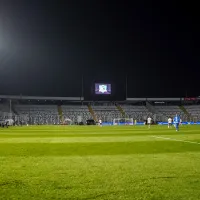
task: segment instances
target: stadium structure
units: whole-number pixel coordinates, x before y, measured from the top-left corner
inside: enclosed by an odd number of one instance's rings
[[[123,101],[85,101],[83,97],[51,97],[29,96],[24,96],[0,95],[0,121],[10,120],[12,119],[14,125],[43,125],[74,124],[79,125],[90,124],[91,121],[97,122],[101,119],[104,125],[123,124],[143,124],[149,116],[150,116],[155,124],[162,124],[166,123],[168,118],[178,114],[184,123],[199,123],[200,119],[200,98],[131,98],[127,98]]]

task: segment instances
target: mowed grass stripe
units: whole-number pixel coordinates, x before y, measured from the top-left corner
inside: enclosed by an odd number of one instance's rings
[[[120,128],[116,130],[116,128],[112,129],[109,127],[96,127],[94,130],[94,127],[90,128],[91,127],[85,127],[85,129],[80,130],[76,130],[76,127],[71,128],[71,126],[69,129],[61,130],[58,128],[52,131],[50,126],[49,130],[41,130],[39,129],[31,130],[30,127],[24,127],[20,129],[19,127],[16,128],[0,129],[0,138],[25,137],[107,137],[114,136],[112,137],[127,136],[134,136],[161,135],[184,135],[199,134],[200,136],[200,126],[187,126],[181,127],[180,132],[177,132],[173,129],[175,128],[169,129],[165,126],[159,127],[160,126],[155,126],[150,129],[149,129],[145,126],[141,129],[143,130],[138,130],[138,129],[134,127],[130,129],[125,128],[124,130]]]
[[[34,200],[51,199],[58,200],[62,199],[79,200],[91,200],[95,199],[102,200],[151,200],[173,200],[179,199],[184,200],[198,200],[200,193],[199,187],[200,181],[200,153],[192,152],[194,153],[166,154],[147,155],[107,156],[87,156],[83,157],[79,156],[71,157],[8,157],[0,158],[0,187],[0,199],[25,199]]]
[[[200,143],[200,134],[182,134],[180,135],[159,135],[161,136],[157,135],[151,136],[150,137],[158,138],[156,139],[162,140],[166,140],[166,138],[173,140],[177,140],[184,141],[193,142]]]
[[[88,126],[82,127],[77,127],[35,126],[35,127],[16,127],[5,129],[0,129],[0,140],[5,142],[0,143],[0,199],[27,199],[31,200],[40,199],[65,199],[84,200],[88,199],[129,200],[150,199],[175,200],[179,199],[184,200],[199,200],[200,194],[199,186],[200,184],[200,145],[193,144],[174,141],[162,140],[150,137],[154,135],[161,137],[168,134],[168,137],[188,137],[198,140],[200,133],[200,126],[188,126],[180,127],[180,132],[175,132],[174,128],[168,130],[167,126],[154,126],[149,130],[147,126],[137,127],[92,127]],[[31,141],[41,140],[36,143]],[[54,142],[46,141],[50,139]],[[25,142],[17,143],[21,140]],[[40,142],[45,140],[45,144]],[[60,142],[63,139],[65,143]]]
[[[127,142],[146,141],[150,141],[155,140],[156,136],[154,136],[154,139],[151,135],[149,136],[137,136],[139,135],[126,136],[122,135],[117,137],[116,136],[112,136],[106,137],[101,135],[101,137],[92,137],[94,136],[86,137],[27,137],[29,136],[23,137],[7,137],[9,138],[4,137],[0,137],[0,143],[82,143],[87,142],[85,143],[98,142]],[[179,140],[183,140],[199,142],[200,140],[200,134],[193,134],[191,135],[161,135],[163,136],[159,138],[159,140],[165,140],[164,138],[170,138]]]
[[[57,126],[48,126],[44,125],[42,126],[38,126],[34,125],[36,126],[18,126],[10,127],[7,129],[3,129],[1,130],[8,131],[12,130],[17,131],[28,131],[26,130],[33,131],[57,131],[57,130],[66,132],[65,131],[69,132],[73,131],[78,132],[83,131],[83,132],[87,130],[87,132],[91,132],[96,131],[94,132],[110,131],[114,130],[115,132],[124,131],[129,131],[133,130],[140,131],[149,130],[147,125],[135,126],[105,126],[101,127],[97,126],[73,126],[75,125],[69,126],[61,126],[63,125]],[[190,130],[195,129],[199,129],[200,127],[200,125],[182,125],[184,126],[180,126],[180,128],[181,130],[186,129]],[[153,129],[160,130],[171,130],[167,128],[167,125],[152,125],[150,130],[155,130]],[[175,129],[173,125],[171,129]]]
[[[139,142],[122,142],[90,143],[65,143],[67,144],[61,143],[50,143],[52,144],[46,143],[43,144],[39,143],[10,143],[4,144],[6,143],[1,143],[0,148],[0,156],[63,156],[78,155],[82,156],[87,155],[116,155],[140,154],[150,154],[167,153],[190,152],[200,152],[200,145],[191,144],[189,143],[185,143],[174,141],[143,141]]]
[[[106,142],[127,142],[146,141],[152,141],[156,139],[146,136],[130,136],[122,137],[124,136],[116,137],[106,137],[100,136],[102,137],[43,137],[45,138],[37,137],[28,138],[30,137],[9,138],[0,138],[0,143],[89,143],[94,142],[96,143],[101,142],[99,143]]]

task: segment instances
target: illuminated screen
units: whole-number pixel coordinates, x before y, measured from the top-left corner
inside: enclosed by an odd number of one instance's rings
[[[104,95],[108,94],[111,94],[111,84],[104,84],[96,83],[95,86],[95,94],[106,94]]]

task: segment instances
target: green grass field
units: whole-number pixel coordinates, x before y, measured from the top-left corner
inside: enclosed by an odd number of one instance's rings
[[[28,127],[14,127],[6,129],[0,129],[0,199],[5,200],[15,199],[20,200],[43,200],[47,199],[58,200],[139,200],[200,200],[200,126],[182,126],[178,132],[165,126],[154,126],[150,129],[145,126],[132,127],[128,126],[94,127],[80,126],[30,126]]]

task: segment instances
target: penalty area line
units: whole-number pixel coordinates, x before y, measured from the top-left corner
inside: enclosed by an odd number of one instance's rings
[[[200,143],[198,142],[194,142],[185,140],[181,140],[177,139],[164,137],[156,136],[149,136],[151,137],[159,139],[169,140],[174,141],[188,143],[200,145]]]

